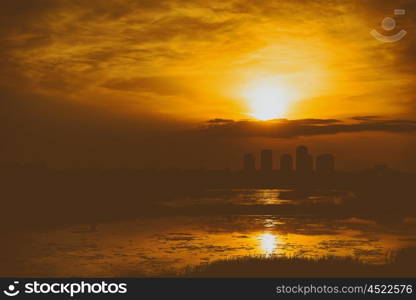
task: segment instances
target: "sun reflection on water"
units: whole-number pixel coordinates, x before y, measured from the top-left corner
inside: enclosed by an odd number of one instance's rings
[[[263,252],[265,255],[269,255],[273,254],[273,253],[277,247],[277,239],[275,235],[268,233],[262,233],[258,238],[260,242],[260,247]]]

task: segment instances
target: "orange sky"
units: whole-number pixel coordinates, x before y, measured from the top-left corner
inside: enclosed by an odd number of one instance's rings
[[[379,146],[386,144],[378,133],[388,131],[383,137],[400,141],[396,148],[407,154],[414,145],[415,85],[415,6],[413,1],[299,1],[260,1],[248,0],[214,1],[190,0],[146,1],[91,1],[8,1],[0,13],[0,91],[5,97],[3,113],[10,126],[2,132],[14,141],[7,153],[20,153],[17,159],[33,159],[57,156],[56,161],[68,160],[68,154],[57,155],[65,147],[60,140],[66,133],[75,150],[92,137],[98,144],[89,146],[95,149],[105,148],[108,141],[99,142],[108,133],[121,141],[130,140],[131,134],[144,139],[156,136],[182,137],[188,139],[191,131],[202,126],[211,119],[242,120],[252,119],[256,134],[250,129],[250,138],[268,138],[267,142],[254,141],[247,148],[270,146],[278,147],[287,144],[286,138],[294,137],[293,144],[301,142],[305,135],[319,139],[322,134],[333,134],[323,142],[331,149],[346,143],[350,135],[363,137],[364,132],[376,132]],[[334,122],[317,124],[329,128],[310,134],[295,133],[265,134],[255,126],[262,113],[266,118],[307,119],[335,119],[346,124],[364,122],[364,129],[344,128],[340,131]],[[408,32],[404,39],[395,43],[380,43],[369,34],[372,28],[389,35],[404,29]],[[223,146],[229,153],[217,162],[217,166],[234,159],[246,150],[234,140]],[[395,17],[398,27],[389,33],[379,26],[385,16]],[[43,154],[51,139],[59,145],[52,156]],[[87,126],[91,131],[89,138],[75,137],[77,131]],[[406,9],[406,15],[394,16],[393,11],[397,8]],[[247,136],[247,130],[240,133],[241,128],[232,124],[239,135]],[[225,125],[217,122],[210,125],[209,130]],[[363,116],[378,116],[364,120],[350,119]],[[101,160],[108,161],[112,155],[109,151]],[[207,155],[202,151],[197,164]],[[398,167],[408,163],[396,161]],[[181,164],[167,159],[168,164]],[[316,121],[306,125],[316,127]],[[229,138],[228,133],[217,138]],[[161,160],[156,156],[151,160]]]

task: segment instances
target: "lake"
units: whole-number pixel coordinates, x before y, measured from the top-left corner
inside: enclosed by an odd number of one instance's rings
[[[335,206],[349,200],[353,195],[347,191],[318,191],[311,193],[301,193],[296,191],[273,189],[218,189],[207,191],[203,194],[185,197],[171,201],[161,201],[161,205],[180,211],[182,207],[193,207],[195,211],[206,209],[206,205],[231,205],[248,207],[245,214],[210,215],[198,214],[193,215],[148,217],[137,219],[106,222],[73,226],[51,230],[36,231],[21,233],[21,237],[30,248],[21,249],[19,256],[20,269],[16,271],[16,276],[73,276],[80,277],[145,276],[157,276],[167,271],[179,271],[186,267],[225,258],[250,255],[304,256],[314,258],[331,255],[340,256],[353,256],[364,261],[377,264],[385,262],[391,253],[405,247],[416,245],[416,218],[405,217],[393,223],[351,216],[341,218],[317,216],[303,212],[287,214],[250,214],[250,205],[264,206],[267,212],[267,205],[294,205],[328,203]]]

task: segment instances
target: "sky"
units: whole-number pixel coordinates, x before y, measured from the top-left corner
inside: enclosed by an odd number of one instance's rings
[[[415,1],[336,0],[299,1],[232,0],[228,1],[176,0],[157,1],[145,0],[90,0],[21,0],[3,2],[0,14],[0,115],[5,125],[0,129],[3,145],[0,149],[1,161],[18,163],[43,162],[52,167],[108,166],[240,168],[243,152],[258,152],[263,148],[272,148],[276,156],[285,152],[293,152],[296,145],[307,144],[313,154],[334,153],[339,168],[349,170],[366,168],[378,163],[386,163],[394,168],[415,171],[416,131],[416,76]],[[407,34],[399,42],[381,43],[369,33],[374,29],[388,37],[406,29]],[[388,32],[380,24],[385,17],[395,18],[396,27]],[[394,15],[394,9],[405,9],[405,15]]]

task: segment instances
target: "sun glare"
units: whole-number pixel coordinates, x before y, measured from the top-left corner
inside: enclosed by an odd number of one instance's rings
[[[291,97],[289,90],[275,82],[268,80],[262,80],[264,81],[259,81],[252,84],[248,87],[243,96],[249,101],[248,105],[251,112],[248,114],[259,120],[268,120],[285,117],[286,115]]]
[[[265,255],[269,255],[273,254],[274,251],[277,247],[277,240],[275,235],[268,233],[263,233],[263,234],[259,236],[260,244],[260,246]]]

